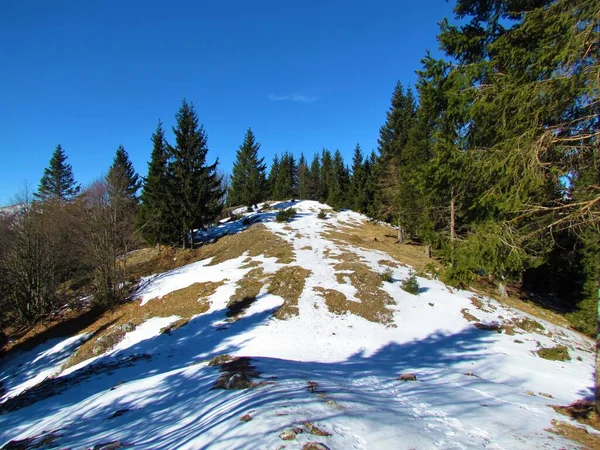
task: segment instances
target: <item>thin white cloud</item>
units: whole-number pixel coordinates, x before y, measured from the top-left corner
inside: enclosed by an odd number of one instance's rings
[[[298,94],[282,95],[277,95],[270,92],[268,98],[273,101],[288,101],[302,103],[312,103],[318,100],[320,97],[312,96],[307,96]]]

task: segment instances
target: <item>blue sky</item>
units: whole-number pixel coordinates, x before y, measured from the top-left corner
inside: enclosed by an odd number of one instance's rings
[[[0,205],[4,205],[26,182],[35,190],[56,144],[61,143],[73,167],[76,179],[86,185],[106,172],[120,143],[126,148],[138,172],[144,176],[151,150],[150,138],[160,117],[170,136],[175,114],[183,97],[193,102],[207,133],[210,161],[219,156],[221,170],[229,172],[246,128],[251,127],[262,145],[261,152],[269,164],[274,154],[287,150],[310,157],[322,148],[340,149],[348,161],[357,141],[366,152],[376,148],[378,135],[396,80],[411,86],[427,48],[436,56],[438,23],[444,17],[452,17],[453,2],[443,0],[399,1],[219,1],[179,1],[131,0],[115,1],[39,0],[0,0],[0,131]]]

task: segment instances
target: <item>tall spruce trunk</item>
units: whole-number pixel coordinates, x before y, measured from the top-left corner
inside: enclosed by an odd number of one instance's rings
[[[453,187],[451,191],[450,214],[450,238],[453,242],[456,238],[456,216],[455,195],[455,191]]]
[[[398,220],[398,243],[400,243],[400,244],[404,243],[404,234],[400,220],[399,218]]]

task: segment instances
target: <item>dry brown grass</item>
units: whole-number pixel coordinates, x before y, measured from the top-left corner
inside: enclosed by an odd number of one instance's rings
[[[340,313],[347,311],[361,316],[371,321],[387,324],[392,322],[393,314],[391,310],[386,307],[394,303],[392,297],[386,292],[380,288],[383,282],[380,275],[376,273],[363,263],[355,262],[343,262],[333,266],[338,271],[343,271],[349,273],[337,273],[336,276],[339,283],[347,283],[348,280],[357,291],[356,296],[361,302],[348,301],[343,294],[338,295],[330,293],[326,298],[326,302],[331,312]]]
[[[227,260],[237,258],[248,252],[248,258],[244,263],[250,265],[255,265],[251,258],[261,255],[277,258],[277,262],[287,264],[292,262],[294,255],[293,246],[271,232],[263,224],[256,224],[251,226],[243,232],[233,235],[224,236],[214,243],[205,244],[195,249],[190,250],[168,247],[162,248],[160,254],[153,248],[142,249],[131,253],[128,257],[127,265],[129,278],[133,280],[154,274],[169,271],[188,264],[208,258],[213,258],[210,265],[218,264]]]
[[[298,315],[298,304],[299,298],[303,291],[305,286],[306,279],[311,275],[311,271],[298,266],[290,266],[282,268],[270,277],[268,290],[271,294],[280,296],[284,299],[284,303],[273,315],[279,319],[285,319],[289,317]]]
[[[323,236],[339,244],[348,244],[365,249],[382,251],[398,261],[409,265],[413,267],[417,270],[423,270],[427,264],[431,264],[434,260],[426,257],[423,247],[409,244],[397,244],[397,238],[396,231],[389,226],[371,222],[367,222],[359,226],[349,226],[339,229],[333,229],[323,234]]]
[[[461,311],[462,314],[465,319],[470,322],[478,322],[479,320],[478,318],[471,314],[467,308],[463,308]]]
[[[585,400],[578,400],[567,406],[552,405],[552,408],[559,413],[570,417],[578,422],[592,427],[599,431],[600,431],[600,416],[596,413],[594,403],[593,401]]]
[[[368,303],[348,300],[344,294],[336,290],[330,289],[326,289],[322,287],[315,287],[314,290],[322,295],[329,311],[335,314],[345,314],[349,312],[364,318],[372,322],[387,324],[391,324],[392,313],[391,311],[378,305],[370,307]]]
[[[127,323],[131,323],[136,326],[153,317],[166,317],[177,314],[186,320],[195,315],[207,312],[209,305],[206,298],[213,294],[224,282],[209,282],[205,283],[195,283],[188,287],[174,291],[160,298],[151,300],[141,307],[139,301],[133,301],[122,304],[103,314],[94,322],[80,332],[85,333],[94,333],[92,338],[82,344],[66,364],[66,367],[70,367],[94,356],[93,349],[99,339],[114,334],[114,326],[121,326]]]
[[[596,433],[592,434],[588,432],[588,430],[582,427],[573,425],[563,421],[551,420],[552,428],[547,429],[546,431],[565,437],[582,445],[582,448],[592,450],[600,448],[600,434]]]

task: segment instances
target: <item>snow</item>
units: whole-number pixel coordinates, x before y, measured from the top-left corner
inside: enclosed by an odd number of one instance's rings
[[[578,448],[571,442],[545,431],[553,418],[563,420],[549,405],[566,404],[589,394],[594,382],[592,342],[578,334],[535,318],[546,330],[538,333],[519,331],[514,336],[478,330],[463,317],[461,310],[465,308],[485,322],[531,317],[491,299],[481,298],[488,312],[473,308],[470,291],[450,290],[440,281],[418,278],[421,289],[418,297],[401,290],[399,280],[382,287],[394,300],[392,326],[371,322],[352,314],[336,315],[329,312],[322,296],[312,289],[318,286],[343,292],[350,300],[360,301],[353,286],[337,281],[334,256],[351,251],[378,274],[390,268],[379,262],[392,260],[387,254],[332,242],[322,235],[328,228],[362,224],[366,218],[350,211],[334,213],[325,205],[304,200],[273,205],[280,208],[294,207],[299,215],[287,224],[276,223],[272,213],[248,214],[259,217],[269,229],[294,245],[295,264],[311,271],[298,303],[299,315],[282,321],[271,315],[284,301],[264,288],[242,318],[230,323],[225,315],[227,302],[249,269],[240,267],[246,255],[211,266],[208,259],[142,280],[138,294],[143,304],[197,282],[224,282],[209,299],[210,308],[170,335],[159,331],[179,317],[152,318],[125,336],[124,340],[107,353],[61,372],[62,365],[87,335],[50,342],[31,351],[11,357],[0,368],[0,376],[6,390],[3,401],[53,375],[72,382],[69,388],[30,406],[0,415],[0,443],[58,430],[60,448],[89,448],[98,443],[118,440],[138,448],[281,448],[301,448],[305,442],[320,441],[333,449],[486,448],[495,449]],[[263,380],[271,383],[253,389],[234,391],[210,390],[219,375],[218,369],[207,365],[209,359],[222,353],[251,357]],[[323,437],[300,433],[295,441],[283,442],[278,435],[287,428],[301,425],[308,420],[332,435]],[[564,362],[543,360],[534,353],[539,346],[567,345],[572,360]],[[284,266],[270,257],[252,258],[269,274]],[[110,362],[124,362],[122,366],[83,377],[84,372]],[[391,269],[394,281],[408,277],[410,267]],[[414,371],[418,382],[398,382],[397,375]],[[231,232],[240,226],[235,221],[221,224]],[[315,218],[322,208],[331,216],[325,221]],[[318,382],[317,393],[308,392],[307,382]],[[238,419],[246,413],[254,418],[246,423]],[[129,363],[134,356],[146,355],[145,359]]]

